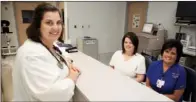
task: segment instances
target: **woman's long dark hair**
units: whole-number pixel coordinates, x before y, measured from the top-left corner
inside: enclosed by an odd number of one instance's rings
[[[35,8],[32,22],[28,28],[26,30],[27,37],[32,40],[36,42],[41,42],[41,31],[40,33],[41,20],[43,19],[44,13],[50,11],[54,12],[58,12],[61,18],[62,16],[59,10],[59,9],[51,4],[47,3],[43,3],[39,5]],[[60,36],[58,40],[62,42],[64,42],[63,37],[64,30],[63,27],[63,23],[62,25],[62,31]]]

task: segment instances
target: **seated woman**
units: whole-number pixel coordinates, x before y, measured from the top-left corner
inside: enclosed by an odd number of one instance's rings
[[[122,40],[122,50],[120,50],[116,51],[112,57],[110,62],[109,65],[114,69],[118,71],[123,74],[123,75],[128,76],[135,79],[136,81],[141,82],[144,80],[144,76],[146,71],[145,63],[145,59],[141,54],[137,53],[138,43],[139,43],[138,38],[135,33],[131,32],[129,32],[125,34]]]
[[[161,50],[162,60],[156,61],[151,64],[147,72],[147,78],[146,85],[159,93],[164,95],[173,100],[177,102],[180,101],[182,101],[182,97],[184,90],[186,86],[186,73],[184,68],[178,64],[180,58],[183,52],[182,51],[183,46],[182,45],[179,41],[173,39],[169,39],[171,40],[166,41]]]

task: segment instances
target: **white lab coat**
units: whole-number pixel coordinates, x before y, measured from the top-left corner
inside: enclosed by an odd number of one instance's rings
[[[66,78],[69,74],[69,70],[67,66],[65,64],[63,69],[60,69],[57,65],[57,61],[44,46],[39,43],[34,42],[28,39],[29,40],[26,40],[24,44],[18,49],[14,67],[13,70],[13,79],[14,97],[13,101],[70,101],[74,93],[75,84],[74,83],[72,79]]]

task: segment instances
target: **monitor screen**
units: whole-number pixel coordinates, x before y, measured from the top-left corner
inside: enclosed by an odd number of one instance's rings
[[[145,23],[147,24],[144,24],[142,32],[147,33],[152,33],[153,25],[154,24]]]
[[[32,21],[34,11],[32,10],[22,10],[22,17],[23,23],[31,23]]]
[[[176,13],[176,17],[196,17],[196,1],[179,1],[177,7]]]

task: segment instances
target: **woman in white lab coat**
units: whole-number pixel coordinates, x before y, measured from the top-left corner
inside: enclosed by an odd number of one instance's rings
[[[74,93],[75,84],[80,72],[77,68],[72,66],[69,61],[65,60],[65,56],[61,55],[59,51],[54,47],[53,43],[62,36],[63,32],[63,24],[60,11],[53,5],[46,3],[44,3],[37,6],[34,11],[34,15],[33,20],[31,24],[26,31],[28,39],[24,43],[17,51],[17,55],[15,61],[15,66],[13,70],[13,75],[14,101],[69,101],[72,97]]]
[[[120,72],[122,75],[127,76],[134,79],[138,82],[142,82],[144,80],[144,76],[146,72],[145,61],[145,59],[141,54],[137,53],[137,50],[139,42],[138,38],[135,33],[131,32],[127,32],[123,37],[122,42],[122,50],[119,50],[114,53],[111,59],[109,64],[112,68],[118,72]]]

